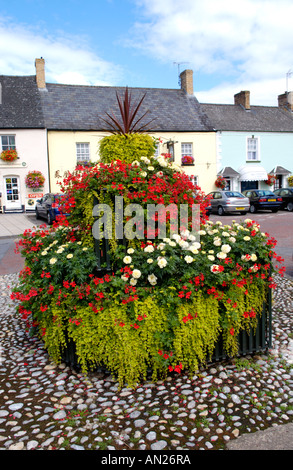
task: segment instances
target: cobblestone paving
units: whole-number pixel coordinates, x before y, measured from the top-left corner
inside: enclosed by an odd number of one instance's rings
[[[273,349],[266,354],[238,358],[232,361],[213,364],[191,377],[184,373],[153,383],[149,380],[138,385],[135,391],[126,387],[119,390],[117,383],[110,374],[98,371],[86,376],[71,369],[64,364],[57,366],[52,362],[38,339],[28,337],[21,319],[15,313],[15,306],[10,303],[10,286],[17,282],[17,274],[0,276],[0,317],[1,321],[0,346],[0,450],[66,449],[71,450],[196,450],[225,449],[226,444],[244,433],[251,433],[277,425],[293,422],[293,282],[285,278],[276,277],[277,287],[274,293],[273,314]]]

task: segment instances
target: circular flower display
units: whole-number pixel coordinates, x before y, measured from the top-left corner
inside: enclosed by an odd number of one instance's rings
[[[227,182],[226,182],[225,178],[221,177],[223,176],[218,176],[215,182],[215,186],[220,189],[224,189],[226,185]]]
[[[26,186],[30,188],[38,188],[43,186],[45,181],[45,178],[43,174],[39,171],[31,171],[26,175],[25,182]]]

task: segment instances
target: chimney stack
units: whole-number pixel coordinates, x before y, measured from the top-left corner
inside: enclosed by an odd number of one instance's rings
[[[180,77],[181,89],[185,91],[188,95],[193,95],[193,70],[188,69],[182,72],[181,71]]]
[[[35,59],[36,76],[36,80],[38,88],[41,89],[46,89],[45,72],[45,60],[42,58],[38,58],[40,59]]]
[[[234,95],[234,104],[236,105],[240,105],[246,110],[250,110],[250,91],[242,91],[237,94]]]
[[[283,94],[278,96],[278,105],[279,107],[292,112],[293,110],[293,92],[286,92]]]

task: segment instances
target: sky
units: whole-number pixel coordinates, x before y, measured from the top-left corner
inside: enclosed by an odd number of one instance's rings
[[[293,0],[75,0],[0,0],[0,75],[35,75],[35,59],[41,57],[45,58],[46,82],[52,83],[160,88],[179,88],[179,73],[186,69],[193,69],[194,94],[201,103],[222,103],[233,104],[235,94],[242,90],[250,90],[251,105],[278,106],[278,94],[293,90],[293,36],[292,32]]]

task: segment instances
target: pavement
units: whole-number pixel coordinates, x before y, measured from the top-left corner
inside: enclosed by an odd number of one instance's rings
[[[16,213],[18,214],[0,214],[0,275],[8,274],[18,272],[24,267],[24,259],[18,254],[14,253],[16,239],[27,229],[32,228],[45,223],[44,221],[36,219],[34,214]],[[242,435],[228,444],[226,450],[293,450],[293,422],[289,424],[274,426],[265,430],[254,433]],[[287,276],[292,279],[291,275]],[[223,222],[228,224],[228,221]]]
[[[44,223],[44,221],[39,220],[37,221],[34,213],[30,214],[21,213],[9,214],[0,213],[0,275],[16,273],[20,271],[24,266],[24,260],[21,255],[14,252],[16,247],[15,243],[20,235],[27,229],[32,229],[35,227]]]

